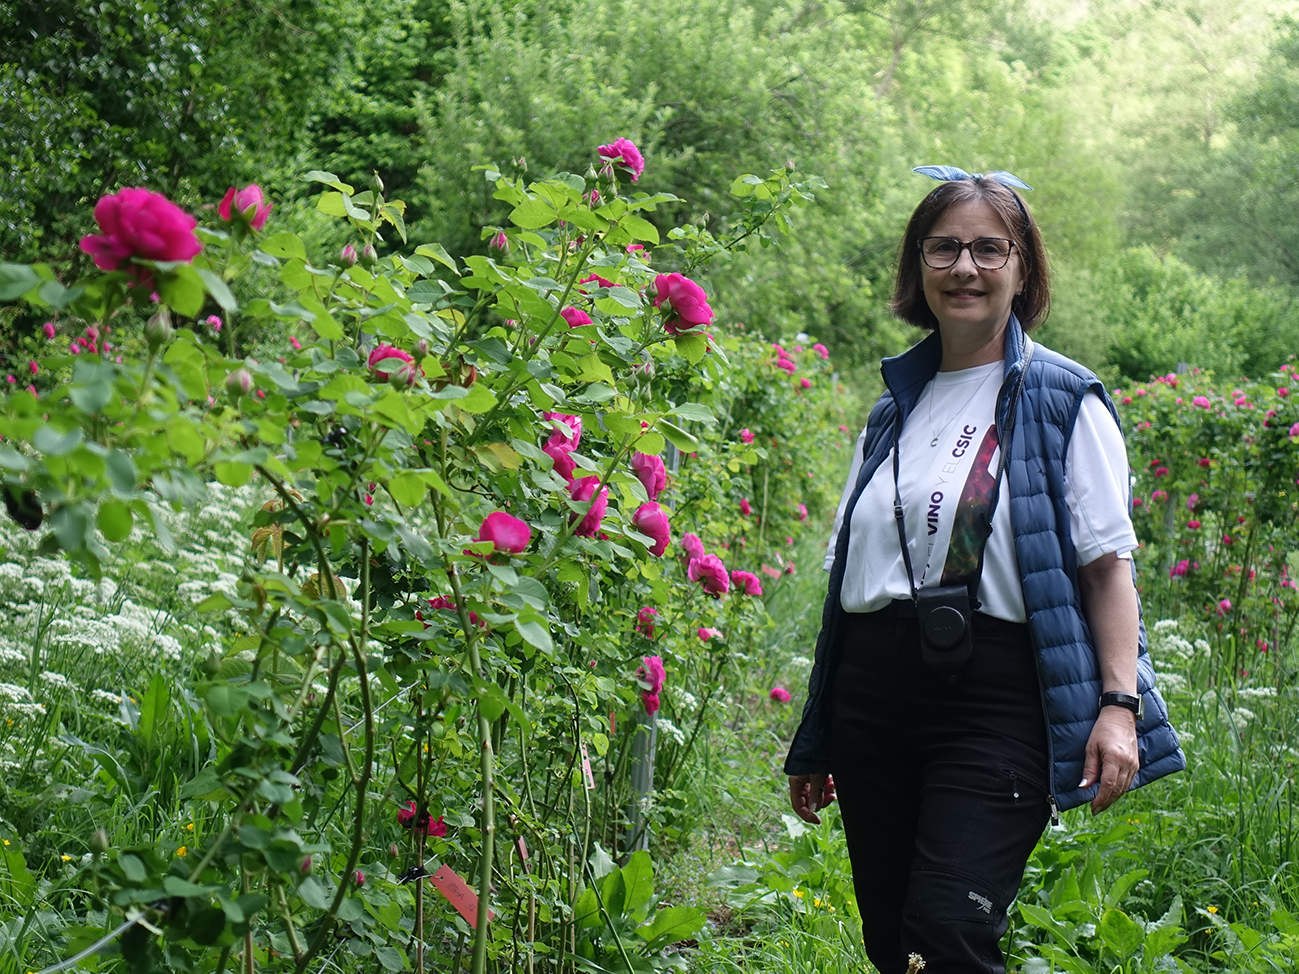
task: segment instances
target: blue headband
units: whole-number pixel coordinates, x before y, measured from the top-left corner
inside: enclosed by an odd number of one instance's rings
[[[949,166],[922,166],[914,168],[913,172],[930,177],[939,181],[953,181],[989,179],[1010,186],[1032,191],[1033,188],[1014,175],[1004,171],[996,171],[984,174],[980,173],[970,174],[957,167]]]

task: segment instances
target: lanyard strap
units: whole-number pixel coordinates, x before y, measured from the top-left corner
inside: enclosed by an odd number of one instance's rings
[[[1010,450],[1015,424],[1018,403],[1021,397],[1028,368],[1033,356],[1034,343],[1025,335],[1023,365],[1015,383],[1007,409],[1006,419],[999,437],[999,458],[987,520],[987,529],[980,543],[976,569],[967,584],[973,606],[978,607],[977,593],[982,572],[984,551],[992,529],[992,520],[998,503],[1002,477]],[[900,438],[903,418],[900,410],[894,423],[893,440],[893,473],[895,496],[893,511],[903,560],[907,574],[913,603],[918,603],[918,594],[906,534],[903,508],[899,483],[900,457]]]

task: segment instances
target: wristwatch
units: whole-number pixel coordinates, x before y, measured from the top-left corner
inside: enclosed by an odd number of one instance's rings
[[[1133,712],[1138,720],[1144,719],[1144,698],[1140,695],[1117,691],[1108,691],[1099,696],[1099,705],[1102,709],[1107,706],[1120,706]]]

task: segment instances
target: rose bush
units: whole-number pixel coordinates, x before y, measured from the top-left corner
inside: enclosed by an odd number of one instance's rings
[[[671,831],[674,803],[636,794],[628,768],[648,720],[661,732],[653,780],[667,797],[687,774],[699,732],[719,720],[721,702],[759,701],[768,690],[743,664],[770,626],[764,600],[794,568],[786,540],[801,532],[798,504],[824,514],[839,487],[817,469],[843,466],[842,393],[830,379],[831,364],[811,351],[784,358],[818,381],[807,391],[774,369],[767,343],[718,326],[698,278],[705,262],[811,195],[783,169],[765,180],[730,236],[680,227],[666,244],[651,218],[670,195],[628,194],[620,179],[644,174],[644,160],[624,146],[590,177],[562,173],[530,183],[487,169],[490,191],[512,207],[511,225],[484,230],[494,253],[455,259],[434,243],[388,250],[404,237],[403,204],[315,171],[316,207],[354,237],[337,259],[313,253],[250,186],[229,197],[230,223],[204,228],[155,193],[125,190],[100,205],[102,272],[65,286],[46,265],[5,265],[0,300],[23,300],[50,312],[52,337],[27,390],[11,384],[0,401],[0,473],[9,514],[96,579],[111,546],[148,534],[164,550],[173,545],[162,511],[201,504],[214,483],[263,493],[247,523],[247,564],[197,606],[214,635],[183,690],[199,758],[186,777],[154,782],[206,824],[180,847],[159,824],[156,843],[106,846],[94,863],[99,915],[120,923],[121,952],[133,970],[257,967],[303,973],[327,949],[392,970],[451,964],[456,942],[472,944],[473,970],[520,969],[546,956],[609,963],[597,913],[583,913],[593,846],[625,856],[632,808],[651,826]],[[662,948],[697,931],[703,914],[684,909],[621,946],[639,966],[668,963]],[[431,858],[462,875],[480,898],[465,917],[418,879]],[[681,559],[669,547],[674,521],[684,530]],[[268,336],[256,354],[235,355],[255,335]]]

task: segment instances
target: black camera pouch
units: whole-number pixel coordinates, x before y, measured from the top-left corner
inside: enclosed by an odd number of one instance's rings
[[[956,685],[966,664],[973,654],[972,613],[968,588],[964,585],[949,585],[919,590],[917,594],[917,604],[922,662],[948,685]]]

